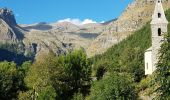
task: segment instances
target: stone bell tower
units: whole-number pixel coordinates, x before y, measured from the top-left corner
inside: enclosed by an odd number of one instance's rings
[[[158,52],[162,43],[164,40],[164,34],[168,33],[167,32],[167,28],[168,22],[166,18],[162,4],[162,0],[156,0],[156,3],[154,12],[152,16],[151,26],[152,38],[152,47],[149,48],[145,53],[145,75],[152,74],[156,69],[156,65],[158,61]]]

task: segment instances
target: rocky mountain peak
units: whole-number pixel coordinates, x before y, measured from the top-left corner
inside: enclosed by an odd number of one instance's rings
[[[11,43],[15,43],[23,39],[24,35],[23,37],[23,31],[21,27],[17,25],[14,14],[13,14],[12,10],[11,10],[7,8],[0,8],[0,42],[3,43],[9,42]]]
[[[14,15],[12,11],[6,8],[0,8],[0,42],[9,42],[22,41],[25,47],[25,53],[26,55],[31,53],[36,55],[36,57],[51,50],[57,54],[64,54],[71,50],[79,48],[83,48],[85,49],[88,56],[89,57],[105,52],[110,47],[124,39],[138,29],[139,29],[149,21],[151,20],[151,18],[153,11],[155,3],[155,0],[135,0],[130,4],[128,6],[122,14],[118,19],[114,19],[104,23],[97,23],[81,25],[76,25],[69,22],[65,22],[45,23],[43,23],[45,22],[28,25],[17,25]],[[170,8],[169,6],[170,0],[162,0],[163,4],[165,10],[169,8]]]
[[[12,10],[5,8],[0,8],[0,18],[4,20],[5,22],[11,26],[16,25],[17,25],[14,15],[12,11]]]

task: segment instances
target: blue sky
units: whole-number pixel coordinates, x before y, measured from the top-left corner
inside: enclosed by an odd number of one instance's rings
[[[116,18],[121,15],[121,14],[128,4],[134,0],[0,0],[0,7],[6,7],[12,9],[15,15],[17,22],[21,24],[28,24],[40,22],[55,22],[59,20],[68,19],[66,18],[83,20],[87,19],[91,19],[91,20],[99,22],[106,21]]]

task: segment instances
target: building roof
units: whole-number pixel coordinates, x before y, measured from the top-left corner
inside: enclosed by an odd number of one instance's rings
[[[152,51],[152,50],[152,46],[145,51],[146,52]]]
[[[152,19],[151,24],[168,24],[168,22],[166,18],[162,4],[162,0],[156,0],[156,3],[154,13],[152,16]],[[161,15],[160,14],[161,18],[158,18],[158,13],[162,14]]]

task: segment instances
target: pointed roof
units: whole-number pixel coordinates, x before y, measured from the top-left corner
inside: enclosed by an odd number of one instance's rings
[[[162,4],[162,0],[156,0],[156,3],[154,13],[152,16],[152,19],[151,24],[158,24],[163,23],[168,24],[168,22],[166,18]],[[159,16],[161,17],[158,17]]]
[[[152,51],[152,46],[145,51],[146,52],[148,52]]]

